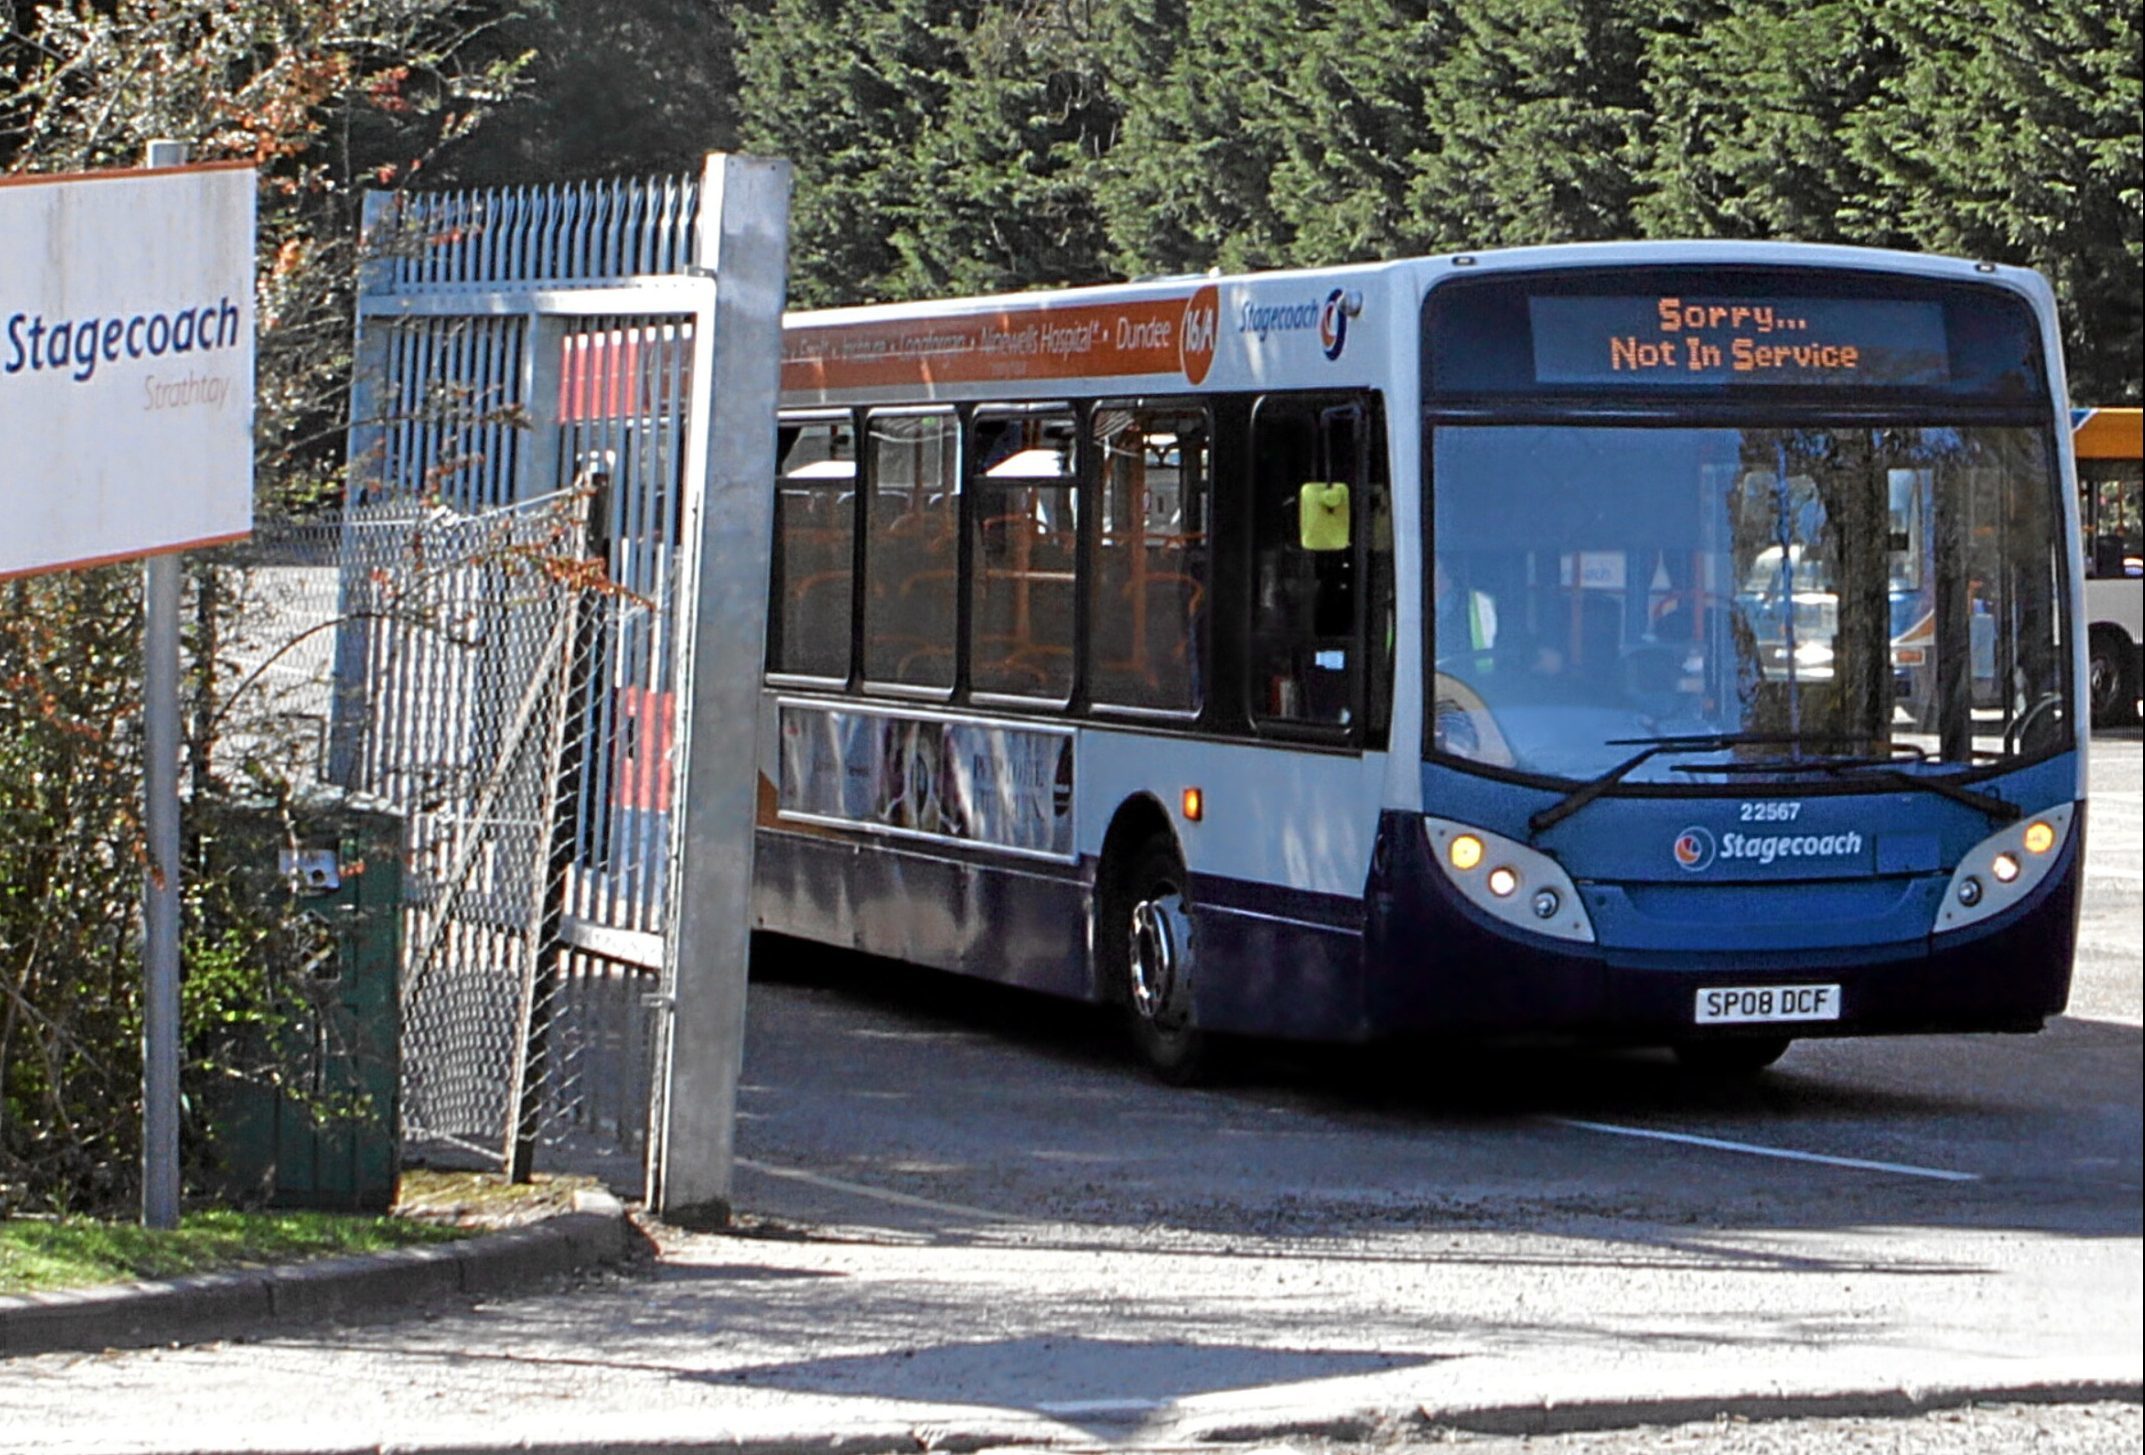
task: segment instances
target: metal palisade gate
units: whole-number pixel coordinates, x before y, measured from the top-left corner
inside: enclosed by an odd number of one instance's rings
[[[331,776],[345,788],[391,805],[407,819],[402,1118],[406,1145],[419,1153],[453,1147],[526,1176],[540,1148],[576,1139],[576,1166],[606,1154],[638,1160],[645,1146],[655,997],[666,928],[678,602],[694,576],[690,542],[706,471],[705,397],[715,281],[695,268],[703,182],[676,179],[498,191],[373,195],[366,206],[369,264],[361,283],[333,721],[329,728]]]

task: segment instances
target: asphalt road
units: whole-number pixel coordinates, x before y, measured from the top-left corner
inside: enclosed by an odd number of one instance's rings
[[[753,987],[739,1136],[738,1233],[658,1232],[662,1255],[644,1275],[402,1323],[96,1358],[45,1356],[0,1365],[0,1422],[15,1447],[54,1451],[150,1450],[884,1448],[1075,1442],[1129,1449],[1234,1437],[1340,1449],[1469,1436],[1492,1450],[1528,1430],[1564,1449],[2135,1451],[2141,1338],[2140,918],[2144,766],[2136,732],[2096,742],[2087,903],[2073,1009],[2040,1035],[1805,1043],[1756,1083],[1726,1088],[1687,1077],[1663,1054],[1302,1054],[1266,1057],[1211,1090],[1168,1090],[1131,1065],[1105,1016],[939,977],[801,952]]]

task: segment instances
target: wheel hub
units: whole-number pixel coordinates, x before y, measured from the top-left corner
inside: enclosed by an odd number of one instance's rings
[[[1186,940],[1182,895],[1170,893],[1136,902],[1130,916],[1128,958],[1131,1001],[1136,1012],[1145,1020],[1162,1021],[1176,1010],[1183,975]]]

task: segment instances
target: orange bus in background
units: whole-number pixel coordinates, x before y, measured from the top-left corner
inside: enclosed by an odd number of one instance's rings
[[[2088,631],[2090,707],[2095,725],[2134,723],[2140,718],[2141,655],[2145,655],[2145,505],[2141,505],[2141,487],[2145,487],[2145,463],[2141,463],[2141,408],[2087,408],[2073,411],[2074,446],[2079,480],[2082,533],[2086,544],[2085,591]]]

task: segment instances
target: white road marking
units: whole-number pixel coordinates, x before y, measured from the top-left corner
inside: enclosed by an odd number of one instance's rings
[[[1805,1152],[1687,1134],[1558,1117],[1544,1118],[1558,1125],[1614,1135],[1656,1140],[1779,1159],[1956,1182],[1981,1181],[1980,1174]]]
[[[1020,1220],[1006,1214],[954,1203],[936,1200],[792,1168],[779,1167],[746,1158],[736,1158],[736,1165],[766,1176],[799,1182],[836,1192],[873,1199],[901,1206],[994,1222],[1015,1222]]]
[[[1135,1417],[1151,1415],[1169,1407],[1170,1401],[1148,1398],[1123,1398],[1040,1402],[1036,1407],[1039,1412],[1051,1417],[1071,1419],[1105,1417]]]

